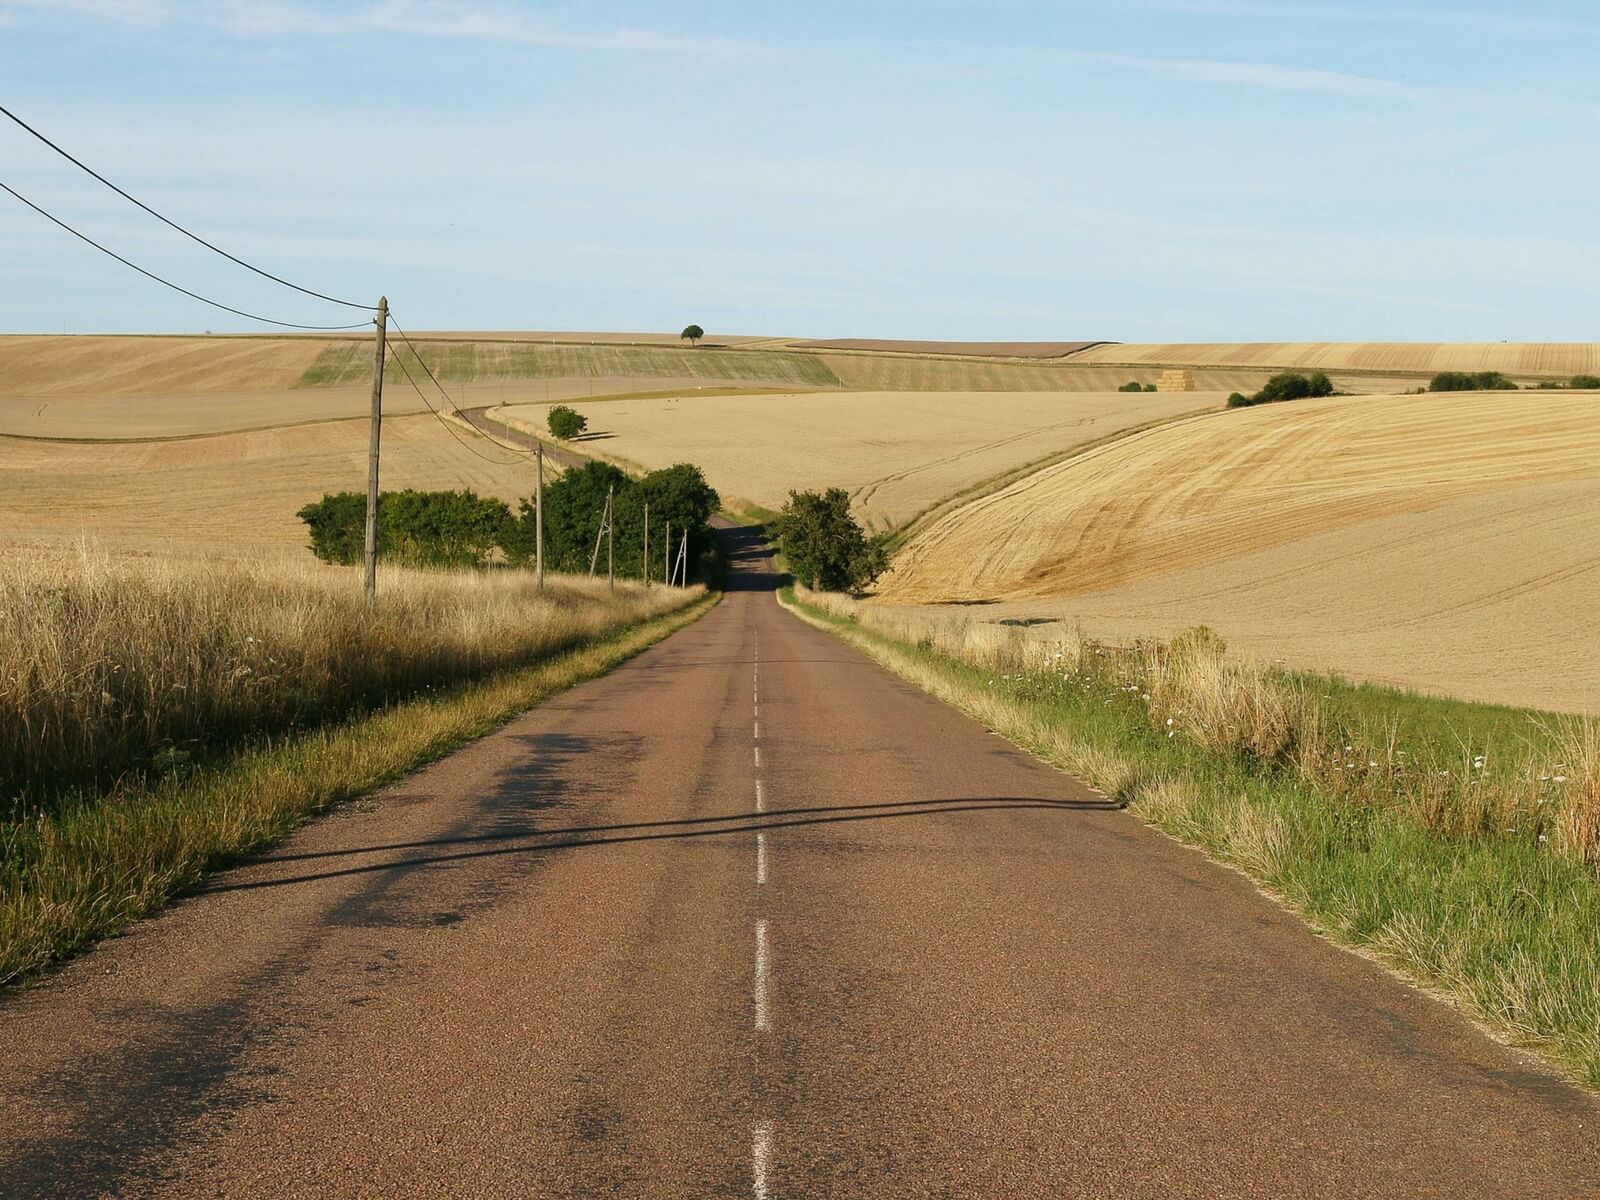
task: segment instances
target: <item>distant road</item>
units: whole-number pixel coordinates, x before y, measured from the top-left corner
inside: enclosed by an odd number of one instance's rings
[[[736,532],[734,591],[698,624],[373,798],[342,809],[0,1006],[0,1192],[6,1196],[269,1197],[1585,1197],[1600,1194],[1600,1105],[1367,961],[1329,946],[1233,873],[1176,844],[778,607],[762,549]]]
[[[532,452],[541,442],[529,433],[491,420],[487,417],[488,407],[459,410],[459,415],[473,426],[499,442],[512,445]],[[593,460],[544,441],[546,459],[563,468],[580,467]]]

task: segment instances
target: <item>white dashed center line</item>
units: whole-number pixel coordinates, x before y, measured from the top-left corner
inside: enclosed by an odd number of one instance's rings
[[[757,920],[755,925],[756,945],[755,968],[754,1009],[755,1026],[758,1031],[765,1032],[771,1029],[771,1021],[769,1007],[769,948],[768,921],[763,918]]]
[[[758,1034],[771,1029],[769,959],[769,926],[766,918],[758,917],[755,922],[754,1021]],[[767,1200],[770,1195],[768,1177],[772,1154],[773,1128],[771,1121],[756,1122],[753,1133],[752,1151],[753,1193],[756,1200]],[[752,673],[752,696],[754,729],[755,809],[758,814],[765,811],[764,783],[761,778],[759,654],[759,633],[753,631],[755,649]],[[766,833],[758,830],[756,841],[756,885],[765,886],[768,876],[768,850]]]
[[[767,1200],[770,1195],[768,1181],[768,1173],[771,1154],[772,1132],[771,1125],[765,1121],[756,1124],[754,1131],[752,1151],[753,1171],[753,1194],[757,1200]]]

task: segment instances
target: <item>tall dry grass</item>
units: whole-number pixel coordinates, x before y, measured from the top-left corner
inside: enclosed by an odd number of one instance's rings
[[[542,592],[524,571],[437,573],[384,569],[376,605],[368,611],[356,572],[314,564],[264,564],[120,559],[84,549],[76,553],[26,556],[0,562],[0,816],[47,807],[72,789],[103,788],[132,776],[168,773],[212,751],[322,723],[448,684],[523,665],[688,603],[699,593],[553,576]]]
[[[1544,850],[1600,868],[1600,723],[1575,717],[1546,723],[1519,749],[1496,755],[1495,769],[1488,769],[1487,752],[1460,741],[1403,743],[1394,728],[1376,744],[1341,723],[1314,688],[1270,665],[1231,658],[1221,637],[1201,626],[1167,643],[1147,642],[1120,649],[1092,642],[1076,628],[999,625],[955,613],[947,617],[864,604],[849,597],[796,589],[806,604],[880,634],[994,673],[998,698],[1063,687],[1099,689],[1109,698],[1137,702],[1152,730],[1210,752],[1285,771],[1331,801],[1387,806],[1406,812],[1425,832],[1450,837],[1506,836],[1530,840]],[[1050,731],[1040,730],[1036,737],[1049,743]]]

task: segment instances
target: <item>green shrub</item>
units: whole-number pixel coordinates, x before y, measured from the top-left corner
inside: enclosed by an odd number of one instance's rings
[[[548,412],[547,422],[550,433],[555,437],[565,440],[569,440],[582,434],[587,428],[587,418],[567,405],[557,405]]]
[[[1227,407],[1240,407],[1310,398],[1319,398],[1334,395],[1334,389],[1330,379],[1324,372],[1317,372],[1307,375],[1291,372],[1284,372],[1272,376],[1259,392],[1249,398],[1235,391],[1229,398]]]
[[[380,493],[378,513],[378,555],[382,559],[416,567],[455,568],[484,566],[511,518],[509,508],[503,501],[478,496],[470,490],[428,492],[408,491]],[[322,500],[303,507],[297,514],[308,526],[313,554],[327,562],[349,566],[363,560],[365,545],[366,498],[363,493],[347,492],[325,495]]]
[[[1137,381],[1131,381],[1117,388],[1119,392],[1128,393],[1139,393],[1144,391],[1144,385]]]
[[[1600,376],[1589,374],[1579,374],[1572,377],[1568,385],[1571,389],[1588,390],[1600,390]]]
[[[1147,393],[1154,393],[1158,391],[1157,384],[1149,383],[1143,386],[1143,391]]]
[[[1517,385],[1500,371],[1470,372],[1451,372],[1436,373],[1429,385],[1429,392],[1517,390]]]

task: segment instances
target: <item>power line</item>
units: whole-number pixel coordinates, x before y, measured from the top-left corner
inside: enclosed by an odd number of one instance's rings
[[[136,198],[77,158],[5,107],[0,104],[0,113],[70,162],[139,208],[200,245],[262,277],[309,296],[336,304],[371,312],[374,306],[337,298],[303,287],[256,266],[226,251],[175,222]]]
[[[485,461],[498,466],[512,466],[526,457],[519,454],[518,458],[504,460],[491,457],[480,452],[462,437],[449,420],[437,409],[431,403],[421,389],[400,356],[396,355],[393,360],[399,367],[428,410],[440,423],[468,452]],[[491,443],[498,446],[502,444],[490,438]],[[469,421],[469,427],[482,434]]]
[[[460,410],[421,355],[404,331],[393,318],[391,313],[391,323],[399,334],[416,359],[426,372],[438,390],[455,411],[459,414]]]
[[[470,429],[498,448],[511,450],[525,460],[531,459],[533,455],[512,444],[503,443],[478,426],[468,417],[464,416],[461,409],[450,395],[409,337],[394,319],[391,311],[389,323],[399,335],[455,415],[464,420]],[[406,368],[401,355],[397,353],[395,359],[412,383],[413,388],[422,396],[422,392]],[[432,410],[432,406],[423,395],[424,403]],[[448,428],[454,429],[446,423]]]
[[[0,188],[75,237],[140,274],[186,296],[218,309],[256,322],[294,329],[318,331],[345,331],[363,328],[371,322],[342,325],[313,325],[287,322],[264,317],[223,304],[185,288],[142,267],[96,241],[25,197],[5,183],[0,181]]]

